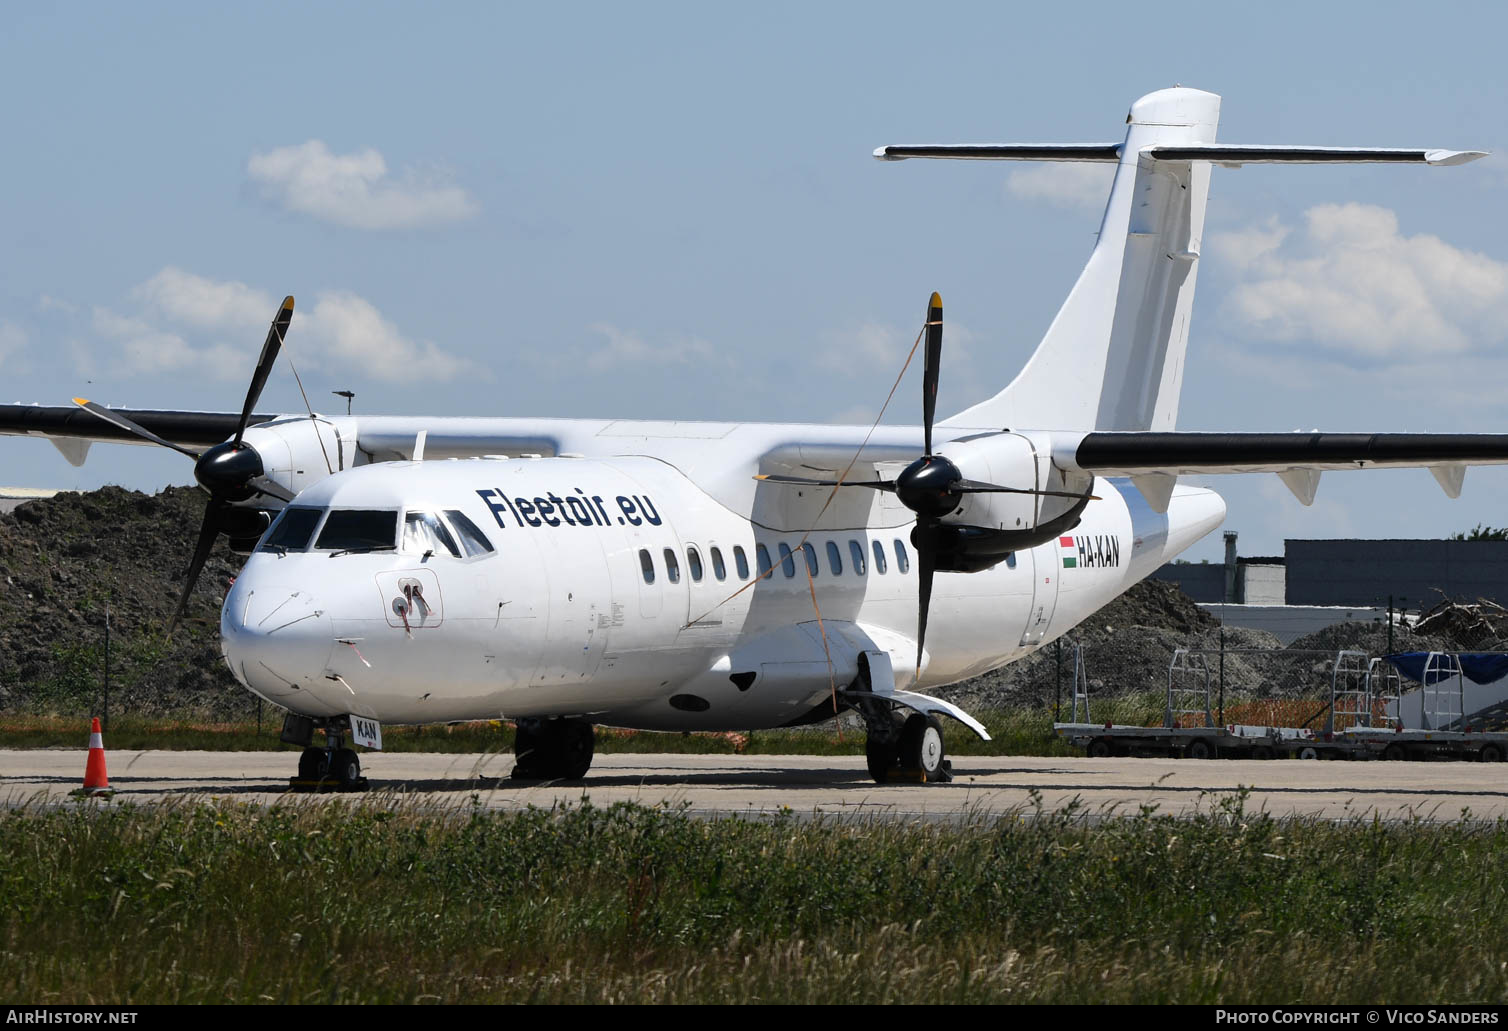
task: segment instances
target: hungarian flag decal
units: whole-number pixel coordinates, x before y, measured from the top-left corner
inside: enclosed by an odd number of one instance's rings
[[[1077,564],[1077,554],[1073,536],[1064,536],[1059,538],[1059,544],[1062,549],[1062,563],[1064,568],[1074,568]]]

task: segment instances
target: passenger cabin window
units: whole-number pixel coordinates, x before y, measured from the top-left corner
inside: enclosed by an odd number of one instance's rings
[[[471,558],[492,553],[494,549],[480,529],[463,513],[457,510],[446,510],[445,514],[456,533],[467,558]]]
[[[863,547],[857,540],[851,539],[849,543],[850,556],[855,574],[861,576],[865,575],[865,555]]]
[[[740,580],[747,580],[749,575],[749,567],[744,549],[740,546],[735,546],[733,550],[737,575]]]
[[[726,578],[726,568],[722,554],[718,547],[714,546],[710,548],[710,554],[714,575],[718,581],[724,581]]]
[[[894,539],[894,548],[899,572],[905,575],[909,570],[909,560],[906,548],[900,539]]]
[[[819,570],[815,549],[810,543],[804,543],[801,545],[809,574],[813,577],[818,576]]]
[[[643,579],[646,584],[653,584],[655,581],[655,570],[651,554],[647,549],[640,549],[638,553],[641,567],[641,571]]]
[[[782,542],[778,544],[778,550],[780,554],[783,573],[788,578],[794,578],[796,570],[791,548],[786,544]]]
[[[767,547],[761,543],[756,545],[756,555],[760,577],[767,575],[773,568],[770,556]]]
[[[315,545],[318,550],[345,551],[395,550],[398,522],[398,511],[352,510],[332,510],[326,520]]]
[[[402,552],[423,555],[448,553],[451,557],[460,558],[459,551],[450,532],[432,512],[407,512],[405,519]]]
[[[887,573],[886,557],[882,543],[875,539],[872,543],[872,548],[874,559],[874,568],[878,574],[883,575]]]
[[[669,548],[664,548],[663,552],[666,564],[666,568],[667,578],[671,584],[679,583],[680,579],[679,563],[675,551]]]
[[[826,549],[832,574],[836,576],[842,573],[842,564],[840,552],[837,544],[831,540],[826,543]]]
[[[264,537],[258,550],[283,551],[302,551],[306,549],[323,513],[322,509],[306,507],[287,507],[276,519]]]
[[[687,552],[688,566],[692,581],[699,583],[703,580],[703,565],[698,550],[693,546],[688,546]]]

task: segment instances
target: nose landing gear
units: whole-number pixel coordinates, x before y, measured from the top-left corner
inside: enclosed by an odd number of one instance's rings
[[[286,717],[281,738],[285,743],[306,745],[300,756],[297,775],[289,780],[290,789],[299,793],[338,791],[344,792],[365,791],[369,781],[362,775],[360,761],[356,752],[345,744],[350,722],[344,718],[315,719],[291,714]],[[326,736],[326,746],[319,747],[312,744],[315,729],[323,730]]]

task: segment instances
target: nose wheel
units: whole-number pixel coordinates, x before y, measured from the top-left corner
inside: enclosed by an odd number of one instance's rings
[[[332,722],[323,726],[326,736],[325,748],[307,744],[300,756],[297,776],[290,778],[290,789],[300,793],[337,791],[346,792],[365,791],[369,781],[362,775],[360,759],[354,749],[345,746],[345,728]],[[305,741],[311,740],[313,725]]]
[[[511,775],[514,780],[574,780],[582,778],[589,769],[594,756],[594,728],[587,720],[576,718],[556,718],[552,719],[522,719],[518,721],[515,744],[516,765]]]

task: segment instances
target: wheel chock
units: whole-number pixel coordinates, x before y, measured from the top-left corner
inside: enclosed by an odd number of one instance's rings
[[[296,777],[289,778],[289,790],[295,793],[346,793],[363,792],[369,789],[368,779],[364,776],[350,784],[345,784],[334,778],[309,779]]]

